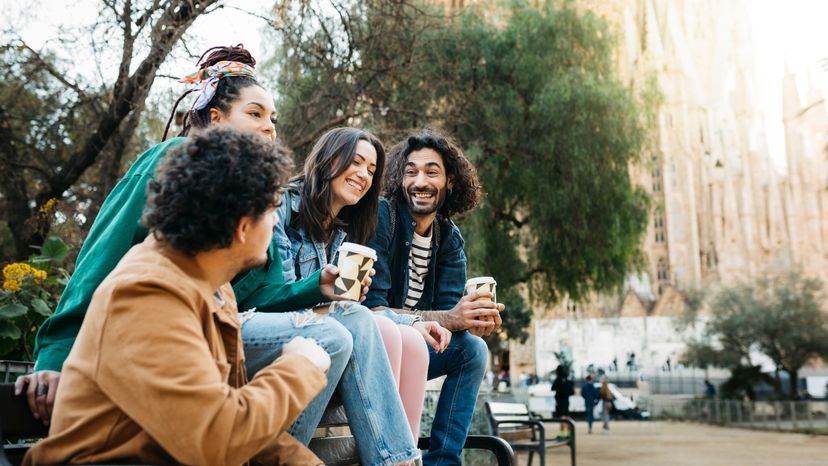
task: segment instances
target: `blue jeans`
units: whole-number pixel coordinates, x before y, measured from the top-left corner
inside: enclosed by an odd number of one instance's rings
[[[290,429],[290,433],[302,443],[308,444],[336,388],[338,387],[362,464],[371,465],[392,465],[418,457],[419,453],[414,444],[381,337],[371,310],[352,302],[340,302],[332,306],[327,315],[306,311],[279,313],[257,313],[241,327],[247,370],[250,377],[281,355],[281,347],[296,335],[316,340],[330,355],[332,363],[327,375],[328,383],[324,390],[307,406]]]
[[[585,413],[586,421],[588,425],[588,431],[590,432],[592,431],[592,427],[594,420],[594,408],[595,404],[592,399],[585,401]]]
[[[430,450],[423,456],[423,464],[433,466],[461,465],[461,452],[467,437],[479,390],[488,362],[488,347],[482,339],[467,332],[463,331],[453,334],[448,347],[443,353],[436,353],[429,345],[430,359],[428,373],[428,380],[447,375],[441,390],[431,431]]]

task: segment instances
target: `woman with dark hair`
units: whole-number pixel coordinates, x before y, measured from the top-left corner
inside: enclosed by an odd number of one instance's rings
[[[282,222],[275,228],[274,241],[278,243],[283,260],[283,268],[287,281],[304,278],[330,263],[335,263],[339,247],[345,240],[366,245],[374,233],[379,200],[380,184],[373,181],[382,179],[385,162],[385,151],[379,140],[368,132],[360,129],[346,127],[330,130],[318,140],[306,160],[302,173],[293,179],[285,195],[286,201],[280,211]],[[415,439],[419,436],[419,426],[423,405],[428,364],[428,353],[424,338],[439,352],[448,344],[450,333],[434,322],[423,322],[415,316],[401,315],[392,312],[374,313],[375,321],[379,327],[412,434]]]
[[[95,290],[132,246],[143,241],[149,232],[141,223],[141,214],[144,208],[146,187],[155,177],[155,168],[168,152],[188,139],[177,137],[154,146],[141,155],[105,200],[78,256],[74,273],[62,295],[55,312],[42,326],[37,337],[36,372],[18,379],[15,390],[19,394],[25,390],[34,415],[48,424],[62,366],[73,345]],[[199,61],[198,71],[181,80],[194,86],[185,95],[195,92],[197,97],[186,117],[182,135],[216,126],[260,135],[270,143],[275,142],[275,109],[272,96],[256,80],[254,68],[256,62],[240,44],[234,47],[218,47],[208,50]],[[332,364],[327,376],[328,385],[336,385],[350,359],[353,337],[340,323],[328,320],[312,327],[297,328],[294,323],[297,318],[295,313],[277,314],[268,321],[267,333],[283,344],[298,335],[315,339],[329,354]],[[321,274],[309,286],[283,284],[272,291],[291,298],[299,308],[310,306],[322,300],[327,289],[332,291],[335,275]],[[302,413],[290,432],[304,443],[308,443],[328,401],[319,395],[309,406],[322,406],[317,415]],[[227,196],[237,195],[232,186],[219,186],[215,189],[227,191]],[[242,323],[242,335],[256,329]],[[239,149],[229,145],[226,152],[233,153]],[[281,354],[272,352],[268,364]],[[243,297],[236,290],[236,298],[240,303]],[[384,353],[381,344],[375,352]],[[255,371],[247,370],[251,378]]]
[[[140,155],[134,164],[106,198],[79,253],[74,272],[61,297],[54,313],[40,328],[36,342],[36,372],[17,381],[16,388],[19,393],[28,385],[27,394],[34,416],[48,422],[62,366],[75,340],[93,293],[130,247],[144,240],[148,232],[139,222],[144,205],[146,185],[153,179],[156,165],[169,151],[186,140],[183,136],[159,143]],[[199,72],[184,79],[196,86],[184,95],[199,89],[199,98],[188,113],[188,118],[192,123],[185,125],[182,135],[186,135],[191,126],[200,129],[213,125],[224,125],[241,131],[258,133],[270,141],[275,141],[274,108],[272,99],[256,80],[253,68],[256,63],[248,51],[240,45],[233,47],[216,47],[208,50],[199,60]]]

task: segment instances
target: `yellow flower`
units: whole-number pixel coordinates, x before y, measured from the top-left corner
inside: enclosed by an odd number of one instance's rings
[[[39,207],[38,215],[43,219],[47,219],[52,214],[57,201],[55,198],[51,198]]]
[[[3,285],[3,289],[7,291],[14,292],[19,291],[21,288],[21,282],[18,280],[8,279],[4,281]]]
[[[32,278],[39,282],[46,279],[48,275],[46,271],[37,269],[26,263],[13,263],[3,267],[3,275],[7,283],[8,282],[12,282],[12,284],[7,286],[16,287],[18,291],[22,281],[28,278]],[[6,284],[4,282],[4,288],[8,289]]]

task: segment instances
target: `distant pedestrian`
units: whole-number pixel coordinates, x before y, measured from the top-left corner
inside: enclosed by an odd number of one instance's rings
[[[604,433],[608,433],[609,429],[609,419],[610,413],[613,407],[613,403],[614,397],[609,387],[607,378],[606,377],[601,380],[600,397],[603,403],[602,411],[603,429]]]
[[[562,364],[557,367],[556,372],[556,377],[552,384],[551,388],[555,393],[554,397],[556,402],[555,410],[553,416],[562,419],[569,419],[569,397],[574,394],[574,384],[569,378],[569,372],[568,367]],[[558,437],[568,438],[570,434],[568,423],[561,423]]]
[[[509,372],[504,368],[502,368],[498,376],[498,386],[500,386],[500,384],[505,384],[505,387],[510,387],[511,385]]]
[[[522,372],[520,374],[519,372],[518,386],[521,387],[529,387],[530,377],[529,375]]]
[[[617,357],[614,357],[611,365],[613,372],[618,372],[618,364]]]
[[[714,398],[716,394],[716,387],[707,379],[704,380],[705,388],[705,396],[708,398]]]
[[[585,382],[581,387],[581,395],[584,399],[586,420],[588,425],[588,433],[592,434],[592,427],[594,419],[594,408],[597,404],[600,398],[599,390],[595,386],[592,375],[591,374],[586,376]]]
[[[634,371],[637,369],[637,365],[635,359],[635,353],[633,352],[628,353],[628,358],[626,364],[627,370],[630,372]]]

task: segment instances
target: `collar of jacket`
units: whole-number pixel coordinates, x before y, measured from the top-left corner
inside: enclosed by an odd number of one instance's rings
[[[396,204],[398,225],[405,231],[405,241],[411,242],[416,227],[416,223],[408,208],[408,204],[403,201],[396,200],[390,201]],[[452,221],[444,219],[439,213],[432,222],[432,242],[434,251],[439,248],[441,236],[441,224],[448,223]]]

